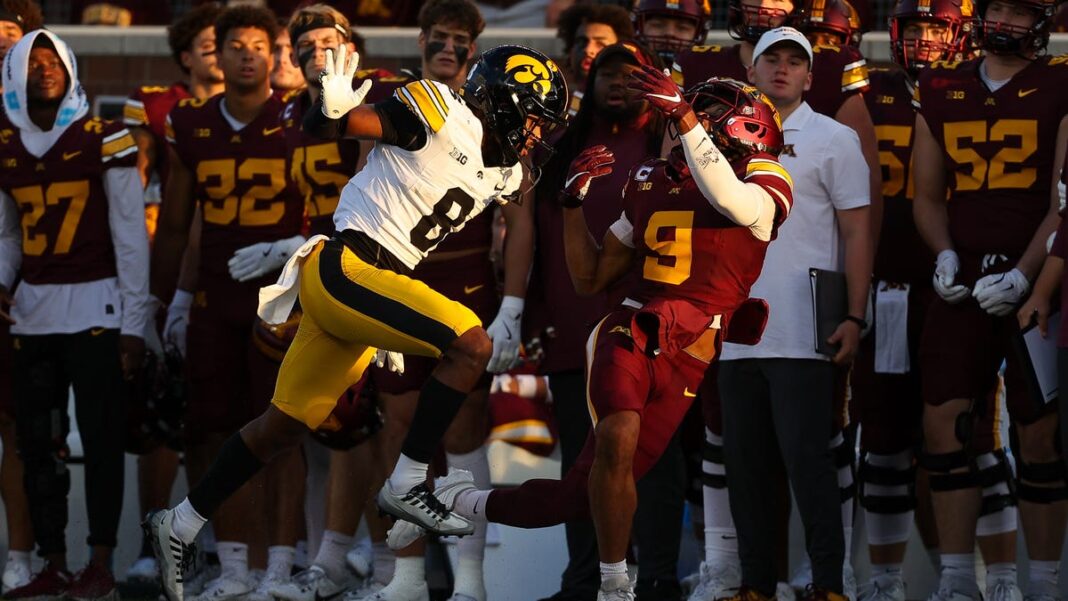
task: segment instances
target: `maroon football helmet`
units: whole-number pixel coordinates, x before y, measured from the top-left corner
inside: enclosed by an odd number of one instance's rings
[[[987,20],[986,12],[992,0],[979,0],[976,15],[975,39],[977,45],[984,50],[996,54],[1017,55],[1042,54],[1048,43],[1051,29],[1054,22],[1059,2],[1054,0],[1009,0],[1011,3],[1021,5],[1030,9],[1035,13],[1035,22],[1029,27],[1015,26]]]
[[[934,60],[960,60],[968,58],[973,54],[974,9],[971,0],[898,0],[889,18],[892,59],[914,77]],[[905,28],[914,21],[924,21],[944,26],[946,30],[945,40],[905,39]]]
[[[711,12],[709,0],[639,0],[632,13],[632,18],[636,39],[663,56],[673,58],[674,54],[690,48],[691,46],[703,43],[707,34]],[[668,35],[648,35],[644,32],[646,21],[652,17],[664,17],[692,21],[695,26],[695,35],[690,39],[681,39]]]
[[[795,27],[805,34],[813,44],[859,47],[863,31],[860,13],[846,0],[806,0],[799,15],[794,21]]]
[[[732,79],[710,78],[691,87],[683,93],[697,115],[699,121],[722,153],[732,164],[757,153],[766,153],[778,156],[782,149],[784,142],[780,117],[772,102],[755,87]],[[684,173],[685,159],[680,145],[671,151],[670,160],[677,170]]]
[[[794,1],[792,13],[778,8],[765,7],[758,5],[748,6],[741,0],[729,0],[728,9],[728,32],[733,39],[750,42],[755,44],[764,32],[779,26],[790,25],[795,17],[800,14],[801,0]]]

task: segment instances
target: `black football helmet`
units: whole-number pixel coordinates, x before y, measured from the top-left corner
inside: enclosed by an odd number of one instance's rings
[[[545,140],[550,137],[552,130],[566,126],[569,92],[563,75],[556,63],[537,50],[517,45],[502,45],[482,54],[471,69],[462,90],[464,100],[478,112],[486,134],[495,136],[498,142],[500,157],[487,157],[489,166],[510,166],[518,162],[523,151],[533,145],[539,148],[538,154],[544,162],[551,154],[552,148]]]
[[[187,389],[186,381],[183,375],[183,358],[172,346],[161,356],[151,351],[146,351],[142,366],[126,384],[128,393],[127,404],[125,447],[128,453],[143,455],[164,444],[177,451],[182,448],[182,422],[184,414]]]
[[[1015,26],[995,21],[988,20],[986,14],[992,0],[979,0],[976,15],[975,39],[978,46],[984,50],[993,54],[1018,55],[1040,54],[1045,51],[1050,37],[1050,32],[1056,16],[1058,2],[1054,0],[1008,0],[1013,4],[1020,5],[1029,9],[1035,14],[1035,22],[1029,27]]]

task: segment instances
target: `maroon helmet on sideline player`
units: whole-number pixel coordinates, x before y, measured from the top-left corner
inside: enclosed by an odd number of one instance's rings
[[[863,33],[861,17],[859,12],[845,0],[807,0],[795,22],[795,27],[804,33],[814,45],[845,46],[858,47]]]
[[[710,23],[711,8],[708,0],[639,0],[632,13],[632,18],[636,39],[654,51],[666,57],[672,57],[677,53],[704,42]],[[657,19],[672,19],[692,22],[695,28],[692,38],[685,39],[672,35],[667,30],[663,33],[646,33],[647,26],[657,29]]]
[[[765,32],[776,27],[787,25],[800,14],[801,0],[793,4],[790,11],[780,8],[764,6],[762,1],[751,5],[743,0],[729,0],[728,9],[728,33],[734,40],[747,41],[755,44]]]
[[[994,54],[1018,55],[1041,54],[1046,48],[1059,3],[1052,0],[1011,0],[1011,4],[1023,6],[1032,10],[1035,14],[1035,21],[1031,26],[1025,27],[987,20],[986,14],[992,0],[979,0],[974,31],[976,45],[984,50]]]
[[[893,61],[905,69],[915,78],[920,70],[936,60],[958,60],[968,58],[972,53],[973,48],[974,6],[971,0],[898,0],[889,19],[890,28],[891,54]],[[924,36],[906,36],[906,27],[914,21],[923,21],[946,28],[941,40],[924,39]]]

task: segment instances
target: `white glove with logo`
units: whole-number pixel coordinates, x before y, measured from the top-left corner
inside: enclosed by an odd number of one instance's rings
[[[960,266],[958,255],[952,250],[944,250],[939,253],[936,262],[936,267],[933,278],[933,285],[937,293],[947,302],[952,304],[959,303],[968,296],[969,290],[966,286],[954,284],[955,278]]]
[[[1014,312],[1017,306],[1026,296],[1030,289],[1030,284],[1026,276],[1015,268],[1008,272],[989,275],[978,280],[975,285],[972,294],[982,309],[993,315],[1000,316],[1008,315]]]
[[[193,293],[183,290],[177,289],[172,300],[168,307],[163,332],[163,342],[178,349],[181,356],[185,357],[187,345],[186,344],[187,330],[192,302],[194,297]]]
[[[518,361],[520,342],[520,328],[525,301],[521,298],[512,296],[504,296],[498,313],[494,320],[486,330],[493,343],[493,352],[490,360],[487,365],[487,371],[494,373],[502,373],[512,368]]]
[[[231,276],[235,281],[244,282],[264,275],[270,272],[281,268],[289,259],[306,241],[302,236],[295,236],[288,239],[253,244],[237,250],[227,263]]]
[[[339,45],[335,58],[332,49],[326,49],[326,62],[324,70],[320,75],[320,82],[323,114],[330,119],[338,119],[362,103],[372,85],[370,79],[365,80],[363,84],[357,89],[353,90],[353,79],[359,64],[359,53],[355,52],[346,60],[347,48],[343,45]]]
[[[378,349],[375,355],[374,360],[375,365],[380,368],[387,368],[391,372],[399,374],[404,374],[404,358],[403,354],[399,352],[389,351],[382,349]]]

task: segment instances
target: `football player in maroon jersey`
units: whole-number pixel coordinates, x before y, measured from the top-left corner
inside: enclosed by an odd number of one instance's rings
[[[286,21],[281,21],[278,36],[275,42],[275,63],[270,77],[271,87],[279,97],[285,97],[289,92],[302,89],[305,85],[305,75],[295,60],[294,48]]]
[[[1064,536],[1067,490],[1061,453],[1056,449],[1057,414],[1055,404],[1043,405],[1031,399],[1016,355],[1008,349],[1016,329],[1012,316],[1026,295],[1046,253],[1046,241],[1057,226],[1059,203],[1056,186],[1068,139],[1068,105],[1060,91],[1068,80],[1064,58],[1043,56],[1055,5],[1041,0],[992,0],[979,3],[976,35],[984,54],[976,60],[934,64],[921,74],[916,98],[919,109],[914,132],[913,155],[915,187],[914,216],[921,237],[937,256],[933,282],[937,297],[929,307],[920,346],[924,449],[918,461],[929,473],[942,558],[941,584],[933,599],[979,599],[972,556],[976,524],[982,505],[980,489],[987,485],[976,462],[975,419],[984,396],[996,383],[998,368],[1004,358],[1007,400],[1017,452],[1016,493],[1033,572],[1029,595],[1056,595],[1056,569]]]
[[[5,594],[10,599],[72,596],[85,599],[110,598],[117,594],[110,566],[121,511],[124,455],[123,377],[133,378],[146,352],[143,339],[151,312],[147,289],[148,242],[143,219],[143,195],[135,166],[137,146],[123,125],[89,117],[89,105],[77,76],[76,59],[65,43],[53,34],[40,29],[23,37],[6,55],[4,74],[4,116],[0,125],[0,222],[5,224],[0,283],[4,297],[17,272],[22,277],[10,315],[14,340],[13,367],[18,452],[25,464],[25,486],[38,551],[47,564],[30,582]],[[68,394],[72,384],[75,391],[75,408],[84,453],[91,562],[73,578],[67,570],[65,535],[70,474],[67,468]]]
[[[29,583],[31,577],[30,558],[34,543],[25,491],[22,483],[23,465],[18,453],[4,453],[0,467],[0,497],[3,501],[8,529],[8,553],[2,580],[2,593]],[[0,4],[0,60],[6,55],[8,50],[28,32],[38,29],[44,24],[41,9],[34,0],[3,0]],[[0,319],[0,440],[4,448],[16,449],[15,412],[11,379],[11,347],[10,326],[6,319]],[[5,311],[9,299],[5,293],[0,293],[0,312]]]
[[[152,286],[158,298],[169,298],[174,292],[178,269],[196,207],[201,208],[200,260],[187,338],[190,390],[187,418],[187,465],[192,483],[200,479],[227,436],[262,409],[271,397],[279,366],[251,346],[259,288],[274,281],[283,257],[300,237],[304,201],[285,176],[286,149],[281,120],[282,103],[272,93],[269,82],[277,24],[270,10],[239,6],[223,12],[215,22],[220,66],[226,79],[225,92],[208,100],[186,99],[179,102],[167,119],[166,134],[170,144],[168,177],[153,254]],[[216,530],[222,574],[201,593],[204,598],[223,599],[248,593],[246,541],[251,540],[249,505],[262,488],[248,485],[220,509]],[[298,535],[304,461],[295,449],[272,461],[266,487],[285,474],[288,493],[272,495],[271,511],[291,518],[270,520],[270,543],[292,548]],[[288,572],[292,550],[273,553],[270,570]]]
[[[205,99],[223,90],[222,73],[218,68],[213,24],[221,9],[213,4],[205,4],[190,11],[168,27],[168,41],[175,61],[188,79],[168,86],[142,86],[126,100],[122,119],[139,145],[138,166],[144,184],[148,186],[154,172],[158,179],[146,196],[156,198],[156,202],[146,201],[145,210],[150,240],[154,237],[159,211],[158,196],[166,177],[166,158],[164,128],[167,115],[179,99],[191,97]],[[178,453],[166,445],[160,445],[138,458],[138,496],[141,513],[166,506],[169,502],[172,484],[177,474],[179,459]],[[163,339],[182,354],[185,348],[185,330],[194,284],[190,279],[184,287],[180,284],[169,309]],[[138,558],[126,573],[126,579],[135,583],[152,583],[158,576],[158,568],[146,538]],[[189,269],[186,275],[195,277],[194,269]]]
[[[636,39],[660,55],[666,64],[673,64],[676,54],[704,42],[708,30],[711,8],[708,0],[683,0],[679,1],[657,0],[640,0],[633,9],[632,17]]]
[[[874,266],[876,315],[883,315],[863,342],[851,375],[851,410],[860,424],[861,459],[858,477],[873,571],[872,581],[859,592],[862,600],[904,600],[905,590],[901,572],[908,535],[917,503],[930,503],[927,495],[916,496],[913,450],[921,439],[921,404],[919,346],[926,310],[934,294],[930,281],[934,257],[920,239],[912,217],[913,178],[911,144],[915,113],[910,101],[920,72],[936,60],[957,61],[972,55],[972,12],[970,4],[952,0],[901,0],[894,6],[890,21],[891,55],[897,67],[870,69],[872,89],[866,98],[880,144],[885,205],[883,231]],[[988,568],[988,590],[1000,579],[1008,591],[1015,589],[1016,502],[1011,492],[1011,473],[1004,450],[994,447],[997,403],[990,400],[976,426],[977,437],[973,448],[985,482],[983,506],[977,529],[978,541]],[[926,547],[937,547],[937,533],[921,530]]]
[[[623,192],[624,211],[598,244],[590,233],[581,207],[594,179],[611,174],[614,157],[605,146],[590,146],[573,161],[559,199],[565,214],[565,246],[572,282],[579,294],[595,294],[625,276],[632,268],[639,273],[622,304],[597,324],[587,344],[590,412],[595,426],[579,459],[561,480],[531,480],[512,490],[478,490],[465,472],[452,471],[434,493],[457,513],[477,521],[489,520],[532,529],[592,516],[596,526],[602,577],[599,599],[635,599],[626,572],[625,558],[636,501],[635,484],[657,461],[690,405],[706,368],[715,358],[724,337],[758,338],[767,309],[763,301],[747,300],[749,288],[760,272],[766,248],[790,210],[793,185],[776,157],[783,142],[776,110],[755,88],[727,79],[694,85],[682,99],[670,78],[652,67],[636,67],[631,86],[674,123],[682,138],[667,159],[650,159],[631,168]],[[391,544],[419,534],[417,529],[405,524],[391,532]],[[736,312],[744,305],[755,309],[747,319]]]
[[[572,96],[568,111],[571,116],[577,114],[586,85],[586,78],[593,60],[602,49],[616,42],[630,40],[635,36],[629,13],[620,7],[606,4],[576,4],[560,14],[557,32],[557,37],[563,41],[566,58],[564,63]]]

